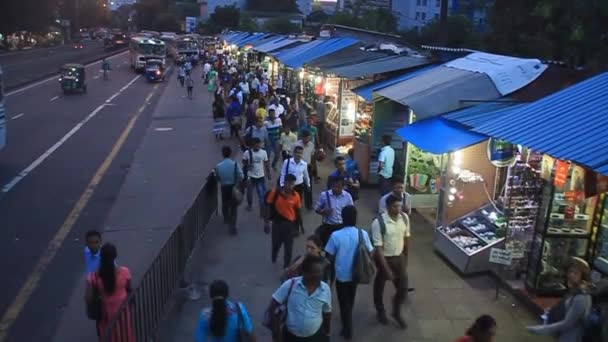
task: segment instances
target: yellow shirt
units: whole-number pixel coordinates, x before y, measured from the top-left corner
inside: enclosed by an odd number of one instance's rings
[[[380,224],[377,218],[373,221],[371,228],[372,242],[374,246],[383,247],[384,255],[388,257],[400,255],[403,251],[404,247],[404,239],[410,237],[409,217],[406,214],[400,215],[396,221],[391,218],[387,213],[381,214],[386,227],[386,233],[382,236]]]
[[[258,108],[255,114],[257,119],[260,120],[266,120],[266,118],[268,115],[267,110],[263,108]]]

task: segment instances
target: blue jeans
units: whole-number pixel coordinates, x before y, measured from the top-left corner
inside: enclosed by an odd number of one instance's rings
[[[270,140],[269,144],[266,150],[269,156],[270,156],[271,153],[273,156],[271,161],[271,165],[274,169],[275,168],[281,154],[279,142]]]
[[[254,178],[250,177],[247,188],[247,203],[250,208],[252,206],[253,198],[253,191],[255,188],[259,202],[260,210],[263,210],[265,206],[264,198],[266,193],[266,184],[265,177],[258,178]]]

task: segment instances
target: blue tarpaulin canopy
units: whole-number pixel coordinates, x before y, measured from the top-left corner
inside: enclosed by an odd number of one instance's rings
[[[425,151],[436,154],[441,154],[456,151],[481,142],[489,138],[485,135],[470,131],[464,126],[458,123],[452,122],[441,117],[433,117],[435,118],[426,119],[400,128],[396,131],[399,136],[406,141]]]
[[[344,37],[342,38],[318,39],[302,45],[289,49],[281,51],[274,56],[285,65],[292,68],[300,68],[305,64],[318,58],[340,50],[355,44],[359,41],[352,38]]]

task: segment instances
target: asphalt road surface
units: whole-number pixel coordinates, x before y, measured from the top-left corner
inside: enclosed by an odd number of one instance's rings
[[[2,285],[0,296],[0,341],[48,341],[53,334],[57,322],[78,278],[84,276],[83,260],[84,236],[86,231],[100,227],[118,192],[129,167],[134,153],[150,120],[150,115],[163,88],[163,83],[156,87],[132,71],[127,61],[128,55],[124,53],[111,58],[113,72],[105,82],[100,76],[98,63],[87,67],[88,93],[64,96],[56,79],[35,83],[7,94],[8,145],[0,152],[0,262]],[[82,200],[91,194],[89,202]],[[124,144],[119,144],[125,136]]]
[[[75,49],[73,44],[68,44],[50,48],[44,48],[5,53],[0,55],[0,64],[3,68],[5,84],[5,88],[10,89],[38,80],[42,77],[49,76],[50,74],[57,73],[62,65],[68,63],[87,63],[113,51],[106,51],[103,46],[103,41],[96,40],[83,42],[82,48]]]

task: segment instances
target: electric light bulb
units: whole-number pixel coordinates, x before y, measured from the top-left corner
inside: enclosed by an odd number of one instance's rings
[[[451,202],[455,200],[455,196],[451,194],[449,195],[448,196],[448,200]]]
[[[451,194],[455,194],[457,193],[457,189],[455,187],[451,187],[449,190]]]

